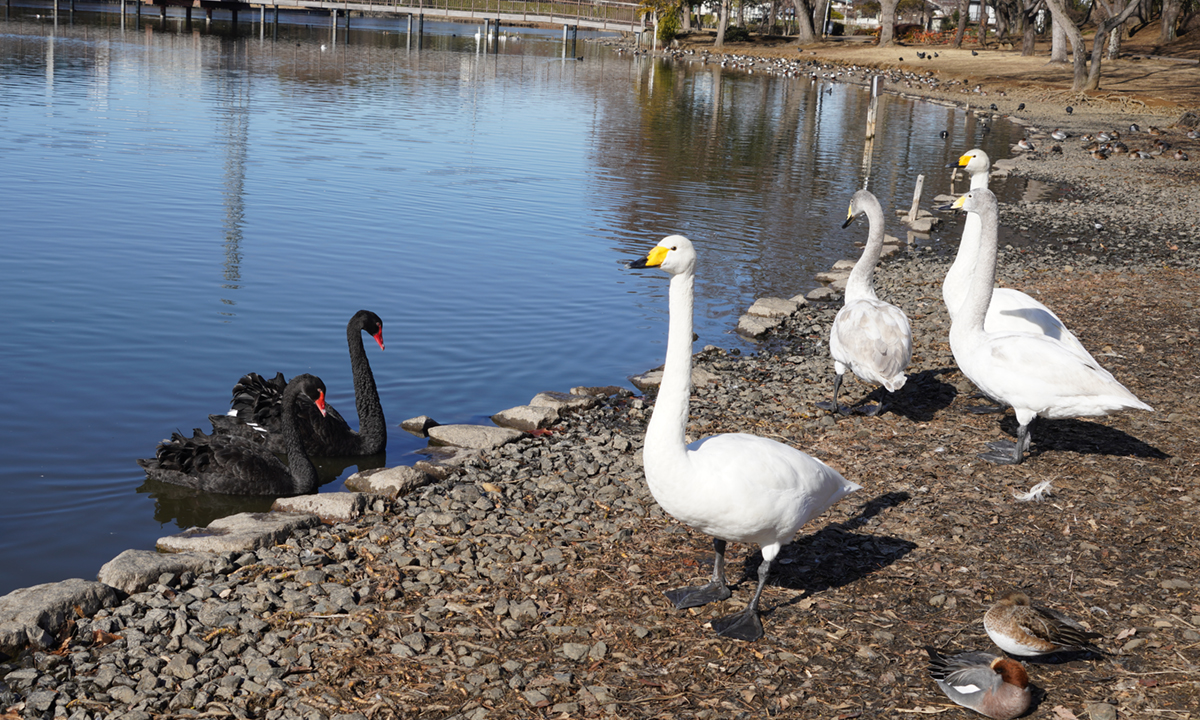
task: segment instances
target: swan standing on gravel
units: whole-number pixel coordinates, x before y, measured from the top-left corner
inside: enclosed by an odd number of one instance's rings
[[[206,435],[198,428],[191,439],[176,433],[158,445],[155,458],[136,460],[150,479],[207,492],[240,495],[289,496],[313,493],[318,483],[317,473],[303,446],[298,429],[298,408],[311,406],[321,413],[325,412],[325,385],[314,375],[302,374],[292,378],[283,395],[280,435],[290,463],[285,466],[261,437],[248,439],[222,434]]]
[[[1058,341],[1039,334],[986,330],[984,321],[992,295],[995,273],[998,226],[998,205],[994,194],[988,189],[975,189],[960,197],[952,207],[979,216],[981,223],[980,253],[960,313],[953,319],[949,338],[952,352],[961,371],[987,395],[1013,407],[1019,424],[1016,443],[1001,442],[991,443],[992,452],[981,454],[982,458],[998,464],[1019,464],[1029,446],[1029,424],[1038,416],[1053,418],[1101,416],[1123,409],[1153,410],[1137,398],[1094,360],[1084,359]]]
[[[660,267],[670,275],[668,341],[662,381],[646,433],[643,456],[647,485],[658,504],[676,519],[714,538],[715,559],[712,580],[704,586],[679,588],[665,593],[678,609],[695,607],[730,597],[724,571],[726,542],[733,541],[760,544],[762,555],[755,594],[743,612],[711,621],[718,635],[750,641],[763,637],[763,628],[757,612],[773,559],[802,526],[846,495],[861,488],[824,463],[788,445],[750,434],[720,434],[685,445],[691,383],[692,316],[696,255],[692,243],[684,236],[675,235],[664,238],[647,256],[628,265],[632,268]]]
[[[348,322],[346,330],[360,430],[356,433],[332,406],[320,413],[310,406],[302,407],[297,422],[302,444],[310,455],[324,457],[348,457],[377,454],[385,450],[387,438],[386,423],[376,384],[360,333],[369,333],[383,351],[382,321],[374,312],[360,309]],[[228,416],[212,415],[210,421],[219,433],[248,437],[258,433],[266,434],[269,446],[276,452],[286,452],[282,438],[283,393],[287,383],[281,372],[269,381],[254,372],[242,377],[234,387]]]
[[[1040,334],[1058,340],[1066,347],[1087,361],[1096,362],[1075,336],[1050,309],[1027,294],[1012,288],[993,288],[984,325],[987,332],[1026,332]],[[943,298],[952,321],[958,316],[980,252],[981,225],[978,215],[968,213],[964,225],[964,230],[957,255],[943,282]],[[990,161],[985,151],[973,149],[960,157],[958,163],[970,175],[970,190],[987,189]]]
[[[859,190],[852,198],[844,228],[850,225],[859,214],[866,214],[869,225],[867,244],[848,278],[844,296],[844,305],[835,318],[830,333],[829,348],[835,364],[835,376],[832,403],[817,403],[818,408],[840,411],[837,400],[843,376],[848,369],[864,381],[881,385],[890,393],[902,388],[906,381],[905,371],[912,357],[912,335],[908,318],[900,308],[878,299],[874,290],[873,273],[881,253],[884,231],[883,211],[876,197],[867,190]],[[886,405],[882,400],[869,408],[865,414],[876,415],[883,411]]]

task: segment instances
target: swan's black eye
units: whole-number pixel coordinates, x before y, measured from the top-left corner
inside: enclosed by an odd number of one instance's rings
[[[672,246],[670,249],[673,251],[677,251],[678,247],[679,246]]]

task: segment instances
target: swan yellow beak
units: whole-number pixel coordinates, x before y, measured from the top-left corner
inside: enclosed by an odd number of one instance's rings
[[[950,207],[955,210],[959,210],[963,208],[969,195],[965,194],[956,199],[956,200]]]
[[[670,249],[663,246],[657,246],[650,251],[646,257],[633,262],[629,264],[629,268],[634,268],[657,267],[661,265]]]
[[[851,203],[848,209],[847,217],[841,226],[843,229],[847,227],[854,221],[855,217],[853,206],[853,203]]]
[[[958,160],[958,165],[961,167],[966,167],[973,158],[973,156],[967,154],[963,154]]]

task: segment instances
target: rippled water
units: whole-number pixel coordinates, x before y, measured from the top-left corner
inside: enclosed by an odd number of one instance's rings
[[[17,9],[0,27],[0,192],[5,280],[0,292],[0,366],[7,381],[0,435],[0,591],[71,577],[93,578],[100,565],[126,548],[152,549],[155,538],[264,502],[186,497],[147,485],[134,459],[152,455],[157,441],[176,429],[187,431],[226,408],[232,383],[245,372],[313,372],[326,379],[333,403],[354,416],[343,327],[355,310],[369,308],[384,317],[387,351],[367,347],[391,426],[387,463],[411,463],[423,443],[393,426],[424,413],[442,422],[485,422],[487,415],[528,401],[537,391],[615,383],[660,363],[665,337],[665,276],[622,269],[667,233],[683,232],[701,248],[697,325],[701,344],[751,348],[730,331],[754,297],[807,292],[813,273],[855,252],[862,230],[839,230],[851,192],[862,184],[862,139],[867,93],[860,88],[629,58],[594,44],[580,45],[584,61],[564,60],[557,30],[527,31],[496,54],[478,52],[471,26],[430,23],[421,49],[389,19],[357,21],[348,42],[331,43],[327,27],[283,26],[278,41],[253,29],[185,30],[177,20],[121,29],[116,16],[77,16],[75,24],[50,22],[44,9]],[[888,207],[907,208],[917,173],[927,174],[927,193],[946,190],[946,164],[971,145],[1002,149],[1010,138],[1002,127],[987,135],[961,111],[887,98],[870,185]],[[353,466],[325,468],[344,478]]]

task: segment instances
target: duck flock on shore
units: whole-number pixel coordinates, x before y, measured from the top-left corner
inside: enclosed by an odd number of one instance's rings
[[[711,621],[718,635],[752,642],[765,635],[758,608],[774,559],[806,523],[861,487],[818,459],[782,442],[746,433],[725,433],[686,443],[691,383],[693,302],[699,252],[688,238],[671,234],[629,268],[660,268],[670,276],[667,348],[661,384],[646,431],[643,458],[646,481],[655,501],[674,518],[712,537],[716,558],[708,583],[665,592],[677,609],[697,607],[732,596],[725,574],[725,552],[728,541],[759,544],[763,555],[753,596],[742,612]],[[990,161],[982,150],[970,150],[956,163],[971,176],[971,186],[951,207],[968,213],[958,253],[943,282],[943,298],[951,319],[949,343],[958,368],[989,398],[1016,411],[1017,440],[990,443],[982,459],[1001,465],[1022,463],[1030,446],[1033,419],[1099,416],[1126,409],[1151,410],[1103,368],[1052,310],[1015,288],[995,288],[999,202],[987,186]],[[150,478],[204,492],[252,495],[297,495],[316,491],[317,475],[310,457],[361,456],[383,452],[387,441],[384,414],[361,335],[366,331],[383,350],[382,319],[366,309],[353,315],[346,328],[360,429],[357,433],[326,401],[322,379],[304,373],[286,381],[281,373],[270,380],[251,372],[235,383],[229,414],[211,416],[212,434],[197,429],[190,438],[177,433],[158,445],[155,457],[138,461]],[[877,415],[887,409],[887,396],[904,386],[913,348],[912,328],[903,309],[877,298],[873,278],[884,234],[884,216],[879,200],[865,189],[853,194],[844,228],[860,216],[866,216],[868,241],[847,282],[843,305],[830,327],[829,348],[835,369],[831,401],[816,404],[832,413]],[[1026,712],[1032,701],[1028,673],[1019,661],[982,651],[949,655],[928,647],[931,677],[952,701],[992,718],[1012,719]],[[1102,653],[1091,641],[1097,636],[1060,613],[1033,605],[1023,593],[1008,593],[988,611],[983,621],[988,635],[1006,654],[1035,657],[1058,652]],[[876,404],[850,407],[837,404],[843,377],[847,371],[888,393]]]

